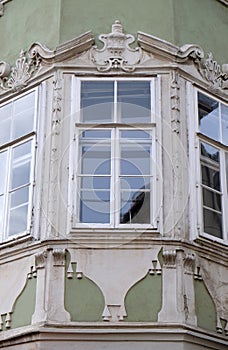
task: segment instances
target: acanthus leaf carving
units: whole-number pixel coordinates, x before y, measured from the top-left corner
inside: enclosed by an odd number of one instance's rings
[[[117,19],[112,26],[112,32],[108,34],[100,34],[99,39],[104,45],[102,49],[98,49],[97,46],[93,46],[90,53],[91,61],[97,66],[97,70],[102,72],[106,72],[112,70],[122,70],[126,72],[131,72],[135,70],[135,66],[139,63],[142,57],[142,53],[141,48],[137,47],[133,49],[129,45],[135,42],[135,37],[132,35],[123,33],[123,28],[120,22]]]
[[[0,62],[0,90],[8,90],[19,91],[26,86],[29,80],[38,69],[41,61],[37,56],[32,57],[31,58],[27,52],[22,50],[18,59],[16,60],[15,67],[10,68],[9,64],[4,62]]]
[[[196,62],[198,65],[198,69],[202,77],[207,80],[207,82],[210,84],[210,88],[215,89],[221,88],[222,89],[227,89],[228,87],[228,73],[227,64],[224,64],[221,69],[220,65],[214,59],[212,53],[208,53],[207,58],[202,59]]]

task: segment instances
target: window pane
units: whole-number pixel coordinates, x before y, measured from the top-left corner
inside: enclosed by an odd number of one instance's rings
[[[14,208],[28,203],[29,191],[29,186],[22,188],[15,191],[10,194],[10,208],[12,209]]]
[[[136,130],[123,130],[120,132],[121,138],[125,138],[129,140],[132,139],[132,140],[137,139],[137,143],[139,138],[143,140],[146,139],[147,142],[149,138],[150,139],[151,139],[151,135],[150,132],[142,131],[144,130],[140,130],[134,129]]]
[[[149,189],[150,187],[150,177],[138,177],[130,176],[132,177],[125,176],[121,176],[121,180],[120,178],[121,184],[121,189],[124,190],[128,190],[133,189],[138,190]]]
[[[149,175],[150,173],[150,146],[133,144],[133,145],[126,146],[122,146],[121,149],[121,175]]]
[[[4,196],[2,196],[4,195],[0,196],[0,235],[2,235],[3,231],[3,223],[4,213],[3,208]]]
[[[31,158],[31,146],[32,142],[30,141],[29,141],[18,146],[13,149],[12,164],[11,187],[11,189],[19,187],[30,182],[30,178]]]
[[[87,130],[82,132],[80,138],[82,140],[87,138],[88,139],[99,139],[97,140],[104,139],[110,139],[111,135],[111,131],[109,130],[101,130],[97,129],[95,130]]]
[[[221,211],[221,195],[207,189],[203,188],[203,204],[208,207],[209,207],[218,211]]]
[[[81,189],[92,189],[96,190],[105,189],[110,189],[110,177],[106,177],[100,176],[99,177],[95,176],[89,176],[87,177],[82,177],[81,180]]]
[[[125,123],[147,123],[151,121],[151,104],[150,85],[150,81],[119,81],[117,84],[117,94],[118,108],[118,112],[120,116],[120,120]]]
[[[222,238],[222,215],[218,213],[216,213],[210,210],[206,209],[203,210],[204,222],[204,232],[219,238]]]
[[[10,211],[9,220],[8,232],[8,236],[11,236],[22,232],[27,230],[27,221],[28,209],[28,205],[24,205],[17,208],[13,209]]]
[[[199,124],[199,128],[200,132],[213,139],[218,141],[220,140],[219,125],[219,106],[218,102],[206,96],[201,93],[198,93],[198,104]]]
[[[16,114],[21,113],[21,112],[31,108],[34,108],[35,102],[35,93],[34,91],[30,93],[16,100],[15,99],[14,106],[14,114]]]
[[[8,236],[12,235],[25,231],[27,228],[28,205],[29,191],[29,187],[25,187],[25,188],[20,189],[11,193],[10,196],[10,208],[9,217]]]
[[[201,168],[202,180],[202,184],[203,184],[209,187],[217,190],[220,191],[220,177],[219,168],[218,170],[204,165],[202,165]]]
[[[132,192],[122,191],[121,196],[120,224],[135,223],[141,223],[146,224],[150,223],[150,192],[138,191]]]
[[[27,134],[33,131],[34,127],[34,107],[33,107],[13,116],[13,139],[15,139]]]
[[[81,191],[80,200],[80,222],[87,223],[109,223],[110,221],[110,191]]]
[[[0,108],[0,145],[1,145],[10,141],[11,137],[10,138],[11,126],[11,120],[12,108],[12,104],[8,104]]]
[[[7,162],[7,152],[5,151],[0,153],[0,195],[4,193],[6,180]]]
[[[219,163],[219,149],[216,148],[206,143],[202,142],[201,143],[201,156],[208,158],[208,161],[211,160],[215,162]]]
[[[221,105],[222,122],[222,143],[226,145],[228,145],[228,107],[222,104]]]
[[[84,174],[110,174],[111,170],[110,157],[111,159],[111,151],[110,147],[100,146],[95,145],[93,146],[82,146],[81,153],[81,173]]]
[[[225,154],[226,168],[226,174],[227,188],[227,194],[228,192],[228,153]]]
[[[102,122],[109,122],[113,120],[113,114],[114,92],[114,81],[82,81],[81,86],[81,100],[82,118],[81,116],[83,122],[97,123]]]

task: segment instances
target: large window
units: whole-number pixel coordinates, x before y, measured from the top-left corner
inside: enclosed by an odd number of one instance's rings
[[[198,127],[200,143],[201,185],[202,217],[202,222],[203,232],[208,235],[223,239],[227,237],[228,223],[228,198],[227,200],[228,183],[228,106],[198,91]]]
[[[3,105],[0,108],[0,234],[2,240],[16,235],[21,233],[25,233],[29,230],[30,218],[28,214],[30,210],[33,166],[34,141],[35,119],[35,107],[36,91],[32,92]]]
[[[116,227],[130,225],[143,227],[144,226],[156,227],[155,217],[156,197],[155,185],[156,177],[155,125],[155,97],[154,80],[137,79],[133,80],[123,79],[99,79],[95,80],[77,80],[77,88],[75,89],[78,93],[79,98],[77,100],[80,107],[80,112],[76,114],[76,127],[77,159],[75,159],[75,170],[77,179],[75,199],[75,224],[85,226],[105,226]]]

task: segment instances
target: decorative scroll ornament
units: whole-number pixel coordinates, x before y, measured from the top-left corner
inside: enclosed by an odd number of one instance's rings
[[[207,58],[200,61],[198,66],[200,74],[210,83],[211,87],[216,89],[217,88],[227,89],[228,87],[228,74],[227,65],[223,64],[222,70],[220,66],[213,58],[213,57],[212,53],[209,53]]]
[[[35,56],[31,58],[26,52],[22,50],[19,57],[16,61],[15,68],[14,66],[11,70],[9,65],[4,62],[0,62],[0,90],[8,90],[19,91],[26,86],[29,80],[35,72],[39,67],[40,63],[40,59]]]
[[[177,258],[176,250],[167,250],[163,251],[163,266],[167,268],[176,268],[176,256]]]
[[[115,22],[112,26],[112,32],[108,34],[100,34],[99,39],[104,45],[102,49],[98,49],[96,46],[92,47],[91,52],[91,61],[97,66],[97,70],[102,72],[106,72],[112,70],[122,70],[126,72],[131,72],[135,70],[135,65],[139,63],[142,57],[142,52],[139,47],[132,49],[129,45],[135,41],[135,37],[132,35],[123,33],[123,27],[119,21],[115,21]]]

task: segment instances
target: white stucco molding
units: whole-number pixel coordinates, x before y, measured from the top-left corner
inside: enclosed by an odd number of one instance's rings
[[[155,69],[160,66],[173,67],[177,67],[181,70],[185,71],[192,80],[198,80],[211,89],[225,92],[228,87],[228,64],[225,64],[221,67],[213,58],[211,52],[205,59],[205,54],[200,46],[192,44],[187,44],[179,47],[159,38],[142,32],[138,32],[136,43],[139,45],[135,48],[130,47],[136,41],[133,35],[124,33],[123,27],[119,21],[115,21],[111,28],[111,32],[107,34],[102,34],[98,37],[103,44],[103,48],[99,49],[94,44],[94,36],[90,31],[60,45],[54,50],[50,50],[42,44],[37,42],[33,43],[27,51],[22,50],[20,56],[16,61],[15,66],[11,68],[7,62],[0,62],[0,95],[10,91],[19,91],[29,84],[30,81],[36,79],[47,70],[53,69],[57,66],[68,67],[70,66],[74,71],[78,70],[98,74],[126,74],[138,72],[147,74],[150,69]]]

